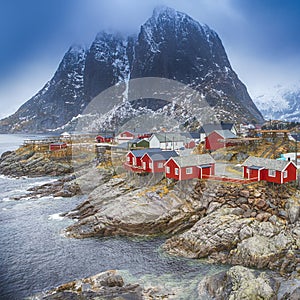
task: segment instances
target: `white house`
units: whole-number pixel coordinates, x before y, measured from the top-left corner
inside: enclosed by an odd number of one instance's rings
[[[186,139],[185,136],[175,133],[153,133],[149,140],[149,148],[159,148],[165,150],[176,150],[184,147]]]

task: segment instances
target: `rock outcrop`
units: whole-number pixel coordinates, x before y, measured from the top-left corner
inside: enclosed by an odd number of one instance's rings
[[[24,176],[59,176],[71,173],[73,170],[70,160],[66,157],[61,159],[56,159],[52,157],[46,155],[46,153],[42,153],[31,151],[24,147],[20,147],[18,150],[10,152],[3,153],[0,159],[0,173],[9,176],[13,176],[17,177]]]
[[[142,236],[164,234],[169,234],[182,231],[192,226],[199,218],[201,214],[198,202],[194,201],[188,197],[185,199],[182,198],[179,191],[174,190],[170,191],[165,185],[160,183],[155,186],[149,187],[145,186],[141,188],[137,186],[137,182],[129,178],[122,178],[116,177],[102,184],[89,194],[88,199],[77,207],[67,215],[78,220],[78,222],[68,228],[66,232],[68,236],[79,238],[94,236],[107,236],[114,235],[137,236]],[[139,178],[146,181],[147,183],[147,178]]]
[[[52,290],[46,292],[41,295],[36,295],[32,298],[38,300],[40,299],[47,300],[57,300],[76,299],[80,300],[97,299],[142,299],[142,294],[143,288],[138,284],[125,284],[122,276],[117,273],[117,271],[111,270],[86,278],[78,280],[63,284],[56,288]]]
[[[171,238],[164,244],[164,249],[171,254],[194,258],[209,258],[215,262],[276,270],[284,274],[289,274],[297,277],[300,273],[300,222],[298,213],[300,200],[299,195],[291,199],[288,191],[277,194],[276,198],[271,197],[276,191],[262,187],[229,187],[219,186],[219,191],[214,184],[213,187],[197,188],[196,194],[206,212],[204,217],[199,220],[191,229],[177,236]]]
[[[214,275],[205,277],[198,285],[198,299],[215,300],[221,300],[228,299],[232,300],[249,299],[282,300],[293,299],[295,300],[300,298],[300,280],[286,280],[278,275],[264,272],[260,273],[256,271],[240,266],[235,266],[226,271],[221,272]]]

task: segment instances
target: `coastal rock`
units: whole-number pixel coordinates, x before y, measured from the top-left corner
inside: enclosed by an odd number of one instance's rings
[[[166,241],[163,247],[170,254],[193,258],[210,258],[212,261],[236,265],[241,265],[249,267],[266,268],[279,271],[284,274],[297,274],[300,261],[298,257],[299,255],[299,236],[292,234],[291,228],[286,228],[283,223],[276,224],[266,221],[258,221],[250,217],[244,217],[244,215],[237,215],[233,214],[233,208],[228,208],[222,207],[216,211],[202,218],[189,230],[177,236],[172,237]],[[298,225],[291,227],[297,229]]]
[[[149,187],[137,188],[135,181],[129,178],[116,177],[105,182],[105,180],[92,192],[89,194],[88,199],[66,215],[78,219],[78,222],[72,225],[66,229],[66,234],[71,237],[80,238],[94,236],[107,236],[114,235],[137,236],[142,236],[162,234],[168,234],[182,231],[191,227],[199,218],[198,214],[201,212],[201,204],[189,198],[183,199],[179,196],[180,192],[173,191],[171,192],[163,185],[159,183],[154,187]]]
[[[9,176],[19,177],[22,176],[58,176],[67,174],[71,173],[73,169],[70,163],[67,158],[59,160],[52,159],[48,157],[43,153],[34,152],[29,150],[24,147],[20,147],[18,150],[10,152],[0,158],[0,173]]]
[[[263,272],[262,273],[240,266],[235,266],[226,271],[224,271],[211,276],[207,276],[198,284],[198,293],[199,299],[214,300],[221,300],[228,299],[232,300],[249,299],[264,299],[275,300],[299,299],[300,280],[288,280],[275,274],[271,274]]]
[[[125,284],[122,276],[118,274],[116,270],[110,270],[90,277],[78,280],[63,284],[55,289],[48,291],[42,294],[35,295],[32,299],[39,300],[54,300],[76,299],[80,300],[97,299],[142,299],[142,295],[143,289],[139,284]]]

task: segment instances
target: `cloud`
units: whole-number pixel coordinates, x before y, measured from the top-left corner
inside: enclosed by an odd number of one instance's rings
[[[43,87],[46,83],[53,75],[56,69],[56,64],[46,64],[45,58],[40,61],[32,61],[28,62],[21,67],[18,71],[16,71],[6,78],[0,82],[0,118],[3,118],[9,115],[14,113],[24,102],[28,100]]]

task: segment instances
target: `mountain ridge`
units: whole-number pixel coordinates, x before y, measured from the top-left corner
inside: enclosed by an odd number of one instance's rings
[[[118,116],[118,110],[111,113],[115,115],[115,123],[103,122],[109,127],[114,127],[116,122],[120,124],[138,112],[144,106],[151,111],[154,106],[149,99],[141,99],[132,103],[131,108],[125,102],[129,100],[128,95],[129,83],[131,79],[150,77],[158,77],[176,80],[193,88],[203,95],[208,104],[214,109],[218,119],[222,120],[263,122],[262,116],[252,101],[245,86],[232,69],[226,53],[219,36],[206,25],[202,25],[184,13],[166,7],[153,10],[153,14],[141,27],[138,35],[126,36],[115,33],[99,32],[89,49],[76,45],[69,48],[53,77],[39,92],[19,108],[16,113],[0,121],[0,132],[41,132],[68,129],[73,130],[75,125],[71,122],[82,114],[94,97],[112,86],[123,83],[125,87],[120,100],[124,107],[128,107],[129,114],[123,113]]]

